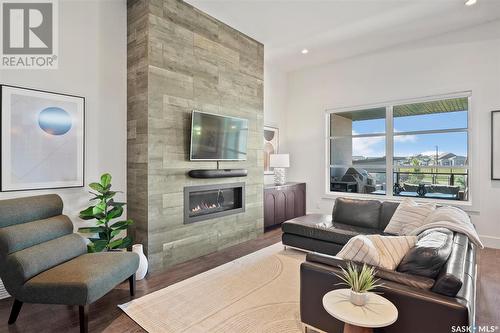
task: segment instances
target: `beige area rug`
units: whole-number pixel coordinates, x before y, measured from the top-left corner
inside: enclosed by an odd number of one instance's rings
[[[120,306],[123,311],[148,332],[187,332],[191,333],[212,332],[263,332],[284,333],[301,332],[301,326],[299,310],[299,264],[305,260],[305,254],[291,249],[284,251],[281,242],[193,277]]]

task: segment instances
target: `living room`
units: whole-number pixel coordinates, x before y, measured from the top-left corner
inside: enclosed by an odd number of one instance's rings
[[[48,0],[26,1],[1,0],[2,34],[1,90],[0,275],[0,332],[496,332],[499,328],[500,229],[498,225],[500,184],[500,2],[493,0],[232,1],[228,0]]]

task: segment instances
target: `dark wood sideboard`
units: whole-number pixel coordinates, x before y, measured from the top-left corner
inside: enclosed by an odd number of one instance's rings
[[[285,221],[297,217],[302,216],[306,214],[306,184],[290,182],[283,185],[265,185],[264,190],[264,228],[268,228],[279,225]]]

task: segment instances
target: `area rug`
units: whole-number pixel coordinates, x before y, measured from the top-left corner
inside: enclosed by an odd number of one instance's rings
[[[299,310],[299,264],[305,260],[305,254],[294,250],[284,250],[281,242],[193,277],[120,306],[123,311],[149,333],[166,332],[188,332],[192,333],[211,332],[288,332],[301,332],[301,326]]]

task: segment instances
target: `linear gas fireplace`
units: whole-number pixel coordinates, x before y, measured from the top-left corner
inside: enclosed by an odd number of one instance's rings
[[[245,210],[245,182],[240,183],[222,184],[184,187],[184,223],[186,224],[224,216],[244,212]]]

